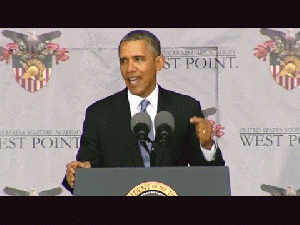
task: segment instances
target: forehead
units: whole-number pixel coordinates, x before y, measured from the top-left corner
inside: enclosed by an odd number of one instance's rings
[[[128,57],[136,55],[143,55],[152,54],[151,48],[149,43],[145,40],[138,40],[134,41],[126,41],[120,44],[120,57],[123,57],[128,56]]]

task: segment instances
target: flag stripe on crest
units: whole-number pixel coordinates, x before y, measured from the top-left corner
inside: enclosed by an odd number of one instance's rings
[[[13,68],[15,79],[21,87],[22,87],[26,90],[33,93],[39,90],[49,81],[51,72],[51,68],[46,68],[43,73],[43,79],[45,80],[41,81],[37,80],[28,78],[29,79],[20,79],[25,73],[25,69],[23,68]]]
[[[26,80],[25,79],[21,79],[20,81],[19,79],[19,84],[23,87],[25,87]],[[19,70],[19,77],[20,77],[25,73],[25,69],[21,68]]]
[[[287,90],[290,90],[290,82],[291,80],[289,76],[285,76],[285,86]]]
[[[35,92],[37,88],[37,80],[33,80],[32,83],[33,84],[32,87],[32,91]]]
[[[32,79],[26,79],[27,87],[26,91],[27,90],[29,90],[31,92],[33,91],[31,89]]]
[[[297,87],[300,83],[300,78],[293,78],[289,76],[278,76],[278,75],[280,71],[280,66],[278,65],[271,65],[271,70],[272,76],[279,85],[283,87],[287,90],[291,90]],[[300,75],[300,70],[299,73]]]
[[[272,66],[271,68],[275,70],[273,72],[272,70],[273,78],[276,80],[277,73],[279,66]],[[277,69],[277,67],[278,67],[278,68]]]

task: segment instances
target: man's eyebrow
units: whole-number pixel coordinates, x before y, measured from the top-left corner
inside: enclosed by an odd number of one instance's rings
[[[129,57],[125,56],[121,56],[120,59],[126,59],[132,57],[132,58],[136,58],[140,57],[145,58],[145,56],[143,55],[134,55]]]

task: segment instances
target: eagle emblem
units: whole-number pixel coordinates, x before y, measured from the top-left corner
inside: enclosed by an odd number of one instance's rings
[[[281,188],[275,186],[263,184],[260,186],[261,190],[262,190],[269,193],[273,196],[300,196],[300,189],[296,190],[293,185],[289,185],[288,184],[287,189]]]
[[[7,30],[3,30],[2,33],[3,37],[9,38],[14,42],[8,43],[0,48],[0,55],[1,53],[0,61],[5,61],[7,65],[12,57],[12,62],[15,80],[22,87],[29,92],[33,93],[39,90],[47,84],[50,78],[52,67],[52,59],[54,55],[58,65],[60,61],[65,61],[70,58],[66,53],[70,52],[66,48],[62,48],[57,44],[52,42],[52,40],[61,37],[61,31],[54,31],[36,36],[35,31],[29,31],[28,35]]]
[[[259,59],[263,59],[264,62],[269,54],[270,58],[271,74],[273,78],[279,85],[287,90],[292,90],[300,85],[300,32],[294,34],[292,29],[287,29],[286,33],[281,31],[274,30],[266,28],[262,28],[260,31],[261,34],[272,38],[262,44],[258,45],[253,49],[257,51],[253,54]]]
[[[63,190],[61,187],[54,188],[49,190],[42,191],[38,193],[37,192],[36,188],[31,188],[30,191],[19,190],[19,189],[9,187],[5,187],[3,190],[4,193],[8,195],[15,196],[55,196],[61,194]]]

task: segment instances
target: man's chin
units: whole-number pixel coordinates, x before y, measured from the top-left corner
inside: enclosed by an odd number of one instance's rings
[[[142,91],[140,90],[136,87],[128,87],[129,90],[132,95],[136,95],[141,96],[142,95]]]
[[[150,90],[146,87],[140,86],[142,85],[136,86],[128,86],[130,85],[127,86],[129,90],[132,95],[136,95],[141,97],[144,98],[148,97],[152,91],[152,89]],[[154,88],[153,89],[154,91]]]

